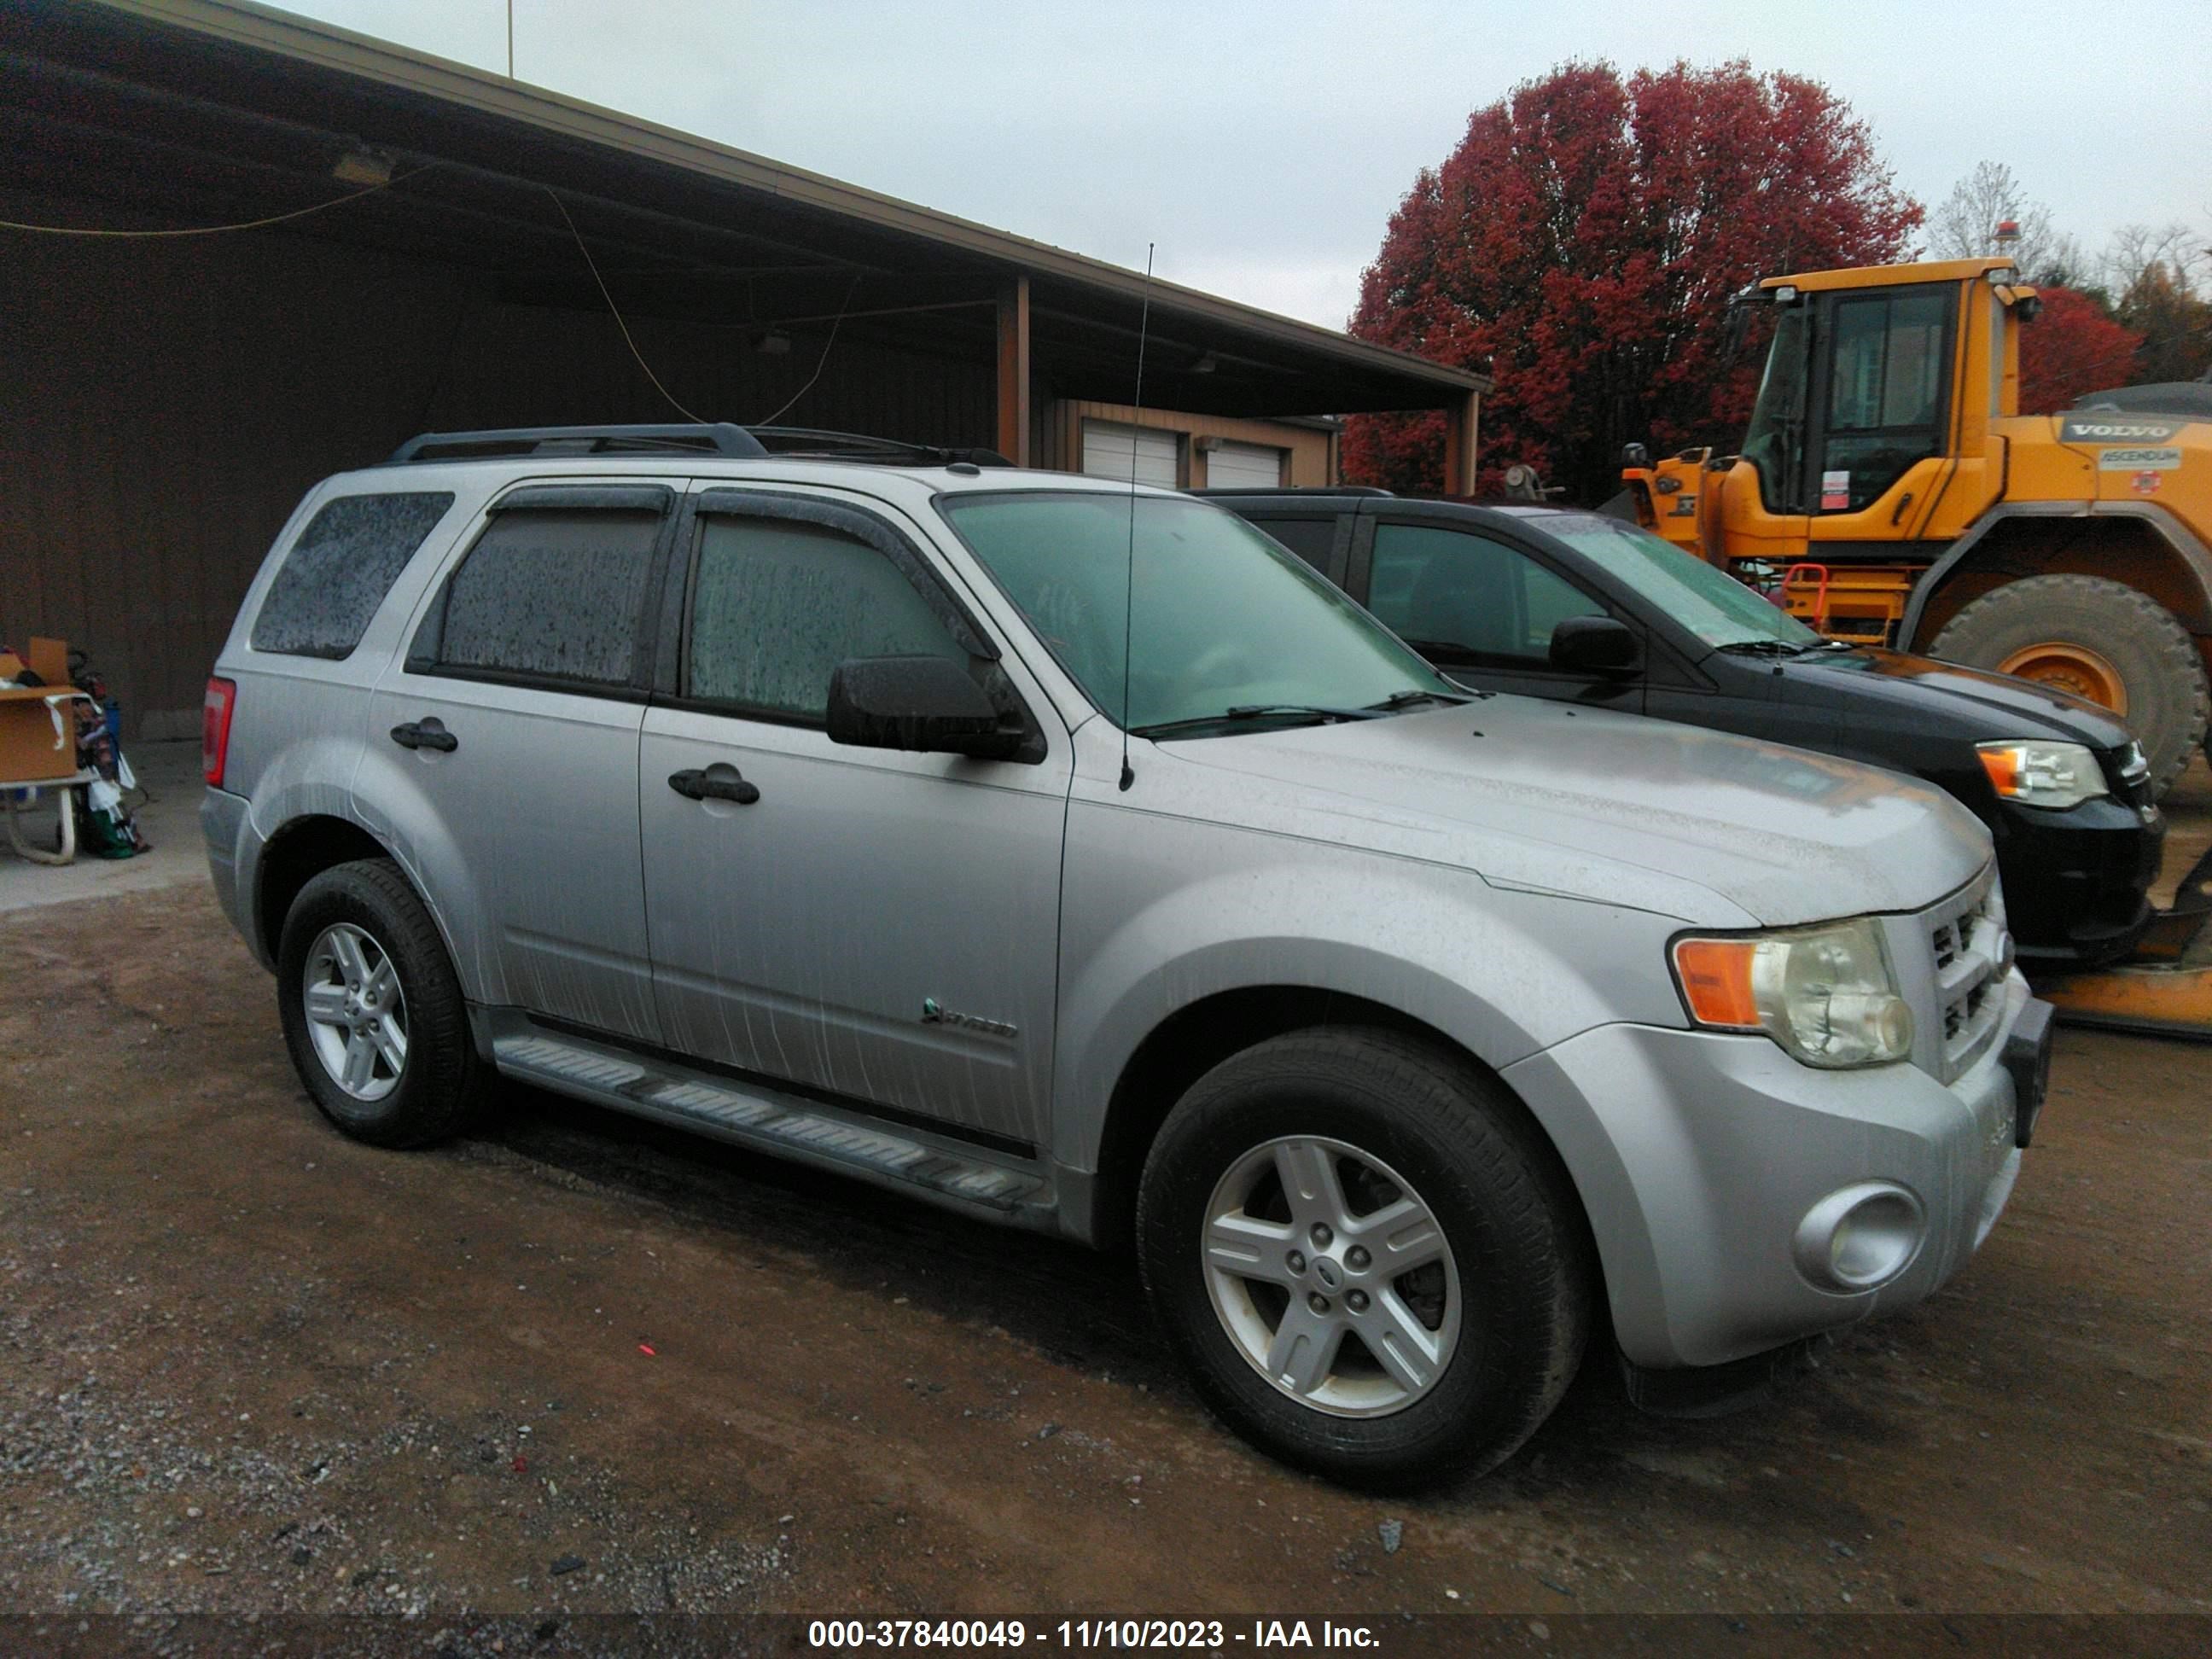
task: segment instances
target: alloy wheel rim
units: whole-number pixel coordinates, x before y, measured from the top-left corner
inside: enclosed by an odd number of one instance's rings
[[[2124,679],[2114,664],[2095,650],[2071,642],[2051,641],[2036,642],[2011,653],[1996,665],[1996,671],[2078,696],[2124,717],[2129,702]]]
[[[310,1038],[321,1065],[334,1083],[350,1098],[367,1104],[382,1099],[398,1085],[404,1069],[408,1044],[406,1006],[394,962],[375,938],[355,924],[341,921],[321,931],[307,955],[301,992]]]
[[[1265,1141],[1236,1160],[1218,1182],[1206,1209],[1200,1252],[1211,1304],[1233,1346],[1279,1392],[1316,1411],[1342,1417],[1379,1417],[1405,1410],[1433,1390],[1455,1353],[1463,1322],[1461,1286],[1453,1252],[1432,1211],[1399,1173],[1378,1158],[1340,1139],[1290,1135]]]

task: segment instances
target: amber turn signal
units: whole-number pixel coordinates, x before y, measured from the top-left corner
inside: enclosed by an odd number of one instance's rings
[[[1677,978],[1693,1017],[1703,1026],[1756,1030],[1763,1026],[1753,990],[1753,964],[1759,941],[1754,939],[1687,939],[1676,941],[1672,952]]]

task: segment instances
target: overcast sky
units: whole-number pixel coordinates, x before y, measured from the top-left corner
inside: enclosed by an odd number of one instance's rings
[[[1607,58],[1626,70],[1686,57],[1702,65],[1733,57],[1822,80],[1869,122],[1899,183],[1932,208],[1978,160],[2003,160],[2094,253],[2119,225],[2179,220],[2212,234],[2212,3],[2135,0],[2118,9],[2037,0],[1640,1],[1632,6],[1489,0],[1284,0],[1265,4],[886,0],[514,0],[515,73],[523,80],[1027,236],[1138,268],[1153,240],[1161,276],[1340,328],[1393,209],[1419,170],[1449,154],[1472,111],[1569,58]],[[505,0],[302,0],[289,9],[461,62],[505,71]]]

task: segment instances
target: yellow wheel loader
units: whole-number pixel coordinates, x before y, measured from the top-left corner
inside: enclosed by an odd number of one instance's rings
[[[1741,303],[1771,307],[1775,326],[1749,428],[1738,454],[1693,449],[1652,465],[1639,445],[1624,457],[1624,482],[1638,521],[1744,580],[1823,634],[2013,673],[2100,702],[2123,716],[2139,738],[2161,793],[2188,767],[2212,720],[2212,383],[2199,381],[2097,392],[2058,415],[2019,415],[2019,330],[2039,303],[2003,258],[1820,271],[1765,280]],[[2081,978],[2070,991],[2077,1012],[2105,1011],[2118,1023],[2212,1036],[2212,962],[2199,962],[2210,859],[2186,875],[2155,965]]]

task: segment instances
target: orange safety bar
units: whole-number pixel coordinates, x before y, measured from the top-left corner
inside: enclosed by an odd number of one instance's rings
[[[1790,566],[1784,570],[1777,600],[1787,611],[1792,585],[1802,587],[1807,585],[1798,580],[1809,572],[1818,577],[1812,604],[1812,624],[1815,630],[1825,633],[1827,628],[1831,571],[1826,564],[1802,562]]]

